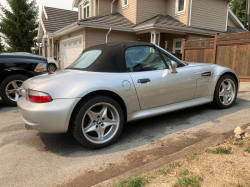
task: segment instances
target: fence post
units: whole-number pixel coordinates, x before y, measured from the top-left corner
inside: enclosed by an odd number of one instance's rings
[[[217,33],[215,34],[214,45],[214,50],[213,63],[216,64],[217,48],[217,41],[219,33]]]
[[[185,61],[185,45],[186,41],[187,40],[183,39],[182,46],[182,61]]]

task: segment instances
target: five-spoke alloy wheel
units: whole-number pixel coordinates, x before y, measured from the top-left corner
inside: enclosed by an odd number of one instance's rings
[[[17,102],[18,99],[20,94],[20,89],[22,85],[23,81],[24,80],[15,80],[11,81],[7,86],[6,85],[5,92],[8,98],[12,101]]]
[[[234,100],[236,94],[235,90],[236,91],[235,83],[230,79],[227,79],[225,80],[221,83],[219,95],[221,103],[227,106],[228,105],[230,105]]]
[[[238,86],[236,81],[235,78],[230,75],[225,75],[221,77],[218,82],[215,91],[214,100],[213,102],[216,107],[224,109],[229,108],[232,106],[236,99],[237,95]]]
[[[119,136],[122,130],[124,122],[124,115],[120,105],[116,101],[109,97],[105,96],[95,96],[84,101],[80,104],[75,112],[71,122],[72,122],[72,132],[75,138],[82,144],[90,148],[101,148],[106,147],[112,144]]]
[[[0,94],[2,98],[3,101],[9,105],[14,106],[18,105],[16,103],[20,95],[21,87],[24,81],[30,78],[24,75],[18,74],[17,75],[13,75],[9,76],[8,77],[4,79],[0,86]]]
[[[83,118],[82,125],[83,134],[90,142],[98,144],[107,142],[108,141],[115,135],[119,127],[119,114],[115,107],[108,103],[98,103],[91,107],[85,114]]]

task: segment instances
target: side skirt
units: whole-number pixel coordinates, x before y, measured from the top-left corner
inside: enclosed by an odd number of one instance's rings
[[[196,106],[208,103],[211,103],[213,100],[213,96],[208,96],[206,97],[198,98],[191,100],[173,104],[159,107],[150,109],[143,110],[129,114],[128,113],[128,118],[127,120],[128,122],[137,120],[147,118],[154,116],[160,115],[162,114],[171,112],[184,109],[187,108]]]

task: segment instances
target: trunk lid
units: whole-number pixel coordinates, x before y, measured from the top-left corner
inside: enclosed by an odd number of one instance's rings
[[[80,73],[84,73],[84,71],[74,70],[61,70],[63,71],[58,71],[51,74],[50,73],[34,77],[29,79],[24,82],[22,86],[25,90],[28,89],[33,89],[36,85],[52,80],[61,78],[67,76],[72,76]]]

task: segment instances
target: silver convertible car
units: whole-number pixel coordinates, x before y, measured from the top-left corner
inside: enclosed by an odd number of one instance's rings
[[[235,72],[228,68],[212,64],[198,63],[187,63],[178,59],[163,49],[150,43],[136,42],[114,42],[91,47],[84,50],[77,60],[64,70],[49,74],[36,77],[29,79],[23,83],[22,95],[17,102],[22,118],[28,127],[32,128],[44,133],[64,133],[71,131],[74,137],[82,144],[91,148],[102,148],[110,145],[118,138],[122,131],[124,123],[142,119],[186,108],[209,103],[213,103],[217,108],[226,109],[232,106],[236,99],[239,86],[239,80]]]

